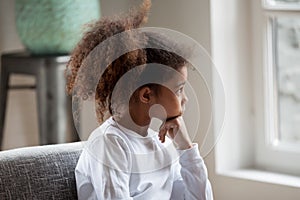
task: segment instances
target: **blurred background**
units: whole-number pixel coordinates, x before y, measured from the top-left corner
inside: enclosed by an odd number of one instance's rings
[[[288,168],[294,162],[299,163],[299,108],[298,95],[300,90],[299,83],[300,32],[299,13],[299,1],[223,0],[154,0],[147,26],[162,27],[179,31],[191,37],[201,44],[211,56],[223,79],[226,97],[226,117],[222,130],[222,137],[217,142],[218,146],[205,157],[214,194],[216,200],[248,200],[259,199],[263,200],[300,199],[300,174],[298,165]],[[9,90],[4,133],[3,149],[10,149],[26,146],[39,145],[38,134],[38,120],[35,90]],[[0,0],[0,54],[25,49],[16,30],[15,1],[11,0]],[[125,11],[132,6],[142,2],[138,0],[100,0],[99,10],[101,17]],[[296,156],[289,154],[281,154],[284,159],[290,156],[290,161],[284,160],[279,162],[285,166],[274,164],[265,158],[274,158],[263,152],[268,150],[269,146],[265,146],[265,138],[270,138],[279,144],[285,144],[285,152],[296,152]],[[82,132],[90,132],[95,125],[88,111],[82,111]],[[31,84],[36,81],[30,76],[14,75],[10,82],[14,84]],[[266,127],[272,127],[277,130],[275,136],[266,134]],[[215,120],[223,120],[222,116],[218,116],[218,103],[216,99]],[[270,85],[276,85],[272,93],[266,92]],[[277,102],[275,106],[269,107],[269,101]],[[270,78],[265,72],[275,75]],[[290,104],[291,99],[297,99]],[[277,149],[277,155],[282,153]],[[269,98],[273,95],[276,99]],[[271,168],[267,163],[271,163]]]

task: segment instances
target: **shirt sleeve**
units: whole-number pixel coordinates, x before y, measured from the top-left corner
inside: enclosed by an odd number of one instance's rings
[[[79,160],[75,171],[78,199],[113,199],[117,200],[122,199],[131,199],[129,189],[130,171],[130,160],[128,150],[124,142],[117,136],[111,135],[107,135],[104,137],[97,138],[92,141],[89,141]]]
[[[77,170],[75,170],[76,184],[78,200],[92,200],[97,198],[95,192],[93,185],[92,185],[90,180],[89,177],[84,175],[84,174]]]
[[[179,151],[180,156],[179,161],[175,166],[175,178],[172,191],[171,198],[173,200],[213,200],[213,197],[211,185],[208,179],[207,170],[204,162],[199,152],[197,144],[193,144],[193,147],[189,149]]]

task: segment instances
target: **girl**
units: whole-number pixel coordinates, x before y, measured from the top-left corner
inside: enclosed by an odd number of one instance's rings
[[[78,75],[80,68],[84,67],[83,63],[93,49],[108,38],[122,32],[140,27],[147,19],[147,14],[150,8],[151,0],[145,0],[139,9],[132,10],[126,15],[104,18],[94,24],[75,48],[67,67],[67,90],[69,94],[76,92],[77,97],[88,98],[95,95],[96,110],[99,122],[103,122],[101,126],[94,130],[87,142],[86,148],[82,152],[75,171],[78,197],[80,199],[199,199],[197,200],[212,199],[212,192],[204,162],[199,153],[198,144],[193,144],[188,136],[182,117],[187,99],[184,90],[184,85],[187,80],[187,61],[182,57],[170,51],[152,48],[137,49],[124,54],[112,62],[104,71],[97,85],[95,93],[90,92],[93,84],[91,80],[98,80],[97,73],[92,70],[87,70],[85,74]],[[172,42],[158,34],[145,34],[140,37],[132,37],[128,35],[128,40],[110,44],[104,52],[106,56],[111,56],[117,52],[121,45],[134,46],[140,43],[162,42],[164,46],[172,47]]]

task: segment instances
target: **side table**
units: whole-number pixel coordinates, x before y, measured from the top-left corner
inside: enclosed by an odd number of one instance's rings
[[[73,121],[71,105],[71,97],[67,97],[65,90],[65,81],[64,72],[69,56],[67,55],[45,55],[41,56],[31,55],[25,52],[18,52],[16,53],[6,53],[1,56],[0,99],[0,147],[1,149],[4,132],[5,118],[6,107],[8,95],[7,94],[9,89],[36,89],[37,99],[38,120],[39,130],[39,141],[41,145],[46,144],[62,143],[75,141],[79,140]],[[9,86],[9,79],[11,74],[23,74],[35,76],[36,82],[35,86],[27,85],[21,85]]]

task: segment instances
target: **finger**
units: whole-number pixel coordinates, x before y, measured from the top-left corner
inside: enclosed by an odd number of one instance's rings
[[[171,127],[169,128],[167,133],[170,138],[173,139],[174,139],[178,131],[178,126],[173,124],[169,126]]]
[[[165,137],[167,133],[167,131],[168,131],[166,127],[163,127],[159,132],[159,139],[163,144],[165,141]]]

